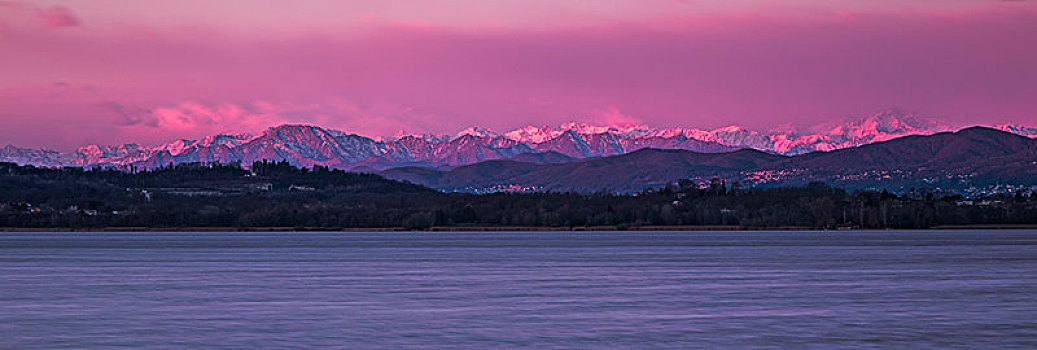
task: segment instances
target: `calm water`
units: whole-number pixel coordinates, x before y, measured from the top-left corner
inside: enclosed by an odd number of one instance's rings
[[[418,349],[573,348],[583,349],[792,348],[950,348],[1037,349],[1037,231],[938,232],[470,233],[0,233],[0,349],[169,348],[261,348],[302,347]]]

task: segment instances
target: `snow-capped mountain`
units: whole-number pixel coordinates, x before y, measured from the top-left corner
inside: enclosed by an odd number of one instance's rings
[[[235,147],[253,138],[251,135],[233,135],[222,134],[207,137],[202,140],[189,140],[183,139],[154,147],[148,147],[137,144],[127,144],[110,146],[102,145],[89,145],[77,148],[74,152],[63,153],[41,149],[30,149],[8,146],[0,150],[0,161],[51,167],[64,166],[117,166],[144,163],[156,163],[156,160],[201,150],[205,152],[217,146]]]
[[[951,130],[950,128],[930,120],[893,110],[888,110],[851,122],[826,128],[821,132],[809,134],[799,134],[792,130],[763,133],[736,126],[730,126],[709,130],[681,128],[666,128],[658,129],[642,125],[630,126],[595,126],[584,124],[569,123],[556,127],[547,126],[541,127],[529,126],[502,134],[514,140],[526,143],[537,144],[553,140],[566,133],[587,136],[609,134],[621,139],[639,139],[654,138],[671,139],[679,135],[694,140],[714,143],[735,148],[750,148],[778,154],[791,155],[820,151],[828,151],[888,140],[909,135],[924,135]],[[1037,128],[1030,130],[1037,136]]]
[[[68,155],[53,151],[42,149],[34,149],[20,148],[10,145],[0,149],[0,160],[25,165],[32,165],[48,167],[53,167],[67,165],[72,165],[71,159]]]
[[[498,137],[501,135],[489,129],[477,126],[472,126],[461,131],[457,133],[454,137],[454,139],[460,138],[466,136],[470,136],[478,138],[493,138]]]
[[[89,145],[67,153],[8,146],[0,149],[0,161],[43,166],[128,167],[150,168],[174,164],[197,162],[250,163],[261,160],[284,160],[299,166],[321,165],[337,168],[370,171],[402,166],[453,167],[491,160],[514,158],[524,154],[555,153],[574,159],[596,158],[628,153],[647,148],[688,150],[703,153],[717,153],[749,148],[775,154],[791,155],[853,147],[911,135],[927,135],[951,129],[930,120],[894,111],[885,111],[852,122],[816,129],[821,131],[801,134],[791,128],[767,132],[759,132],[735,126],[706,130],[687,128],[655,128],[643,125],[602,126],[574,123],[539,127],[529,126],[502,133],[479,127],[466,128],[454,136],[408,135],[378,140],[341,131],[308,125],[283,125],[270,128],[258,136],[220,134],[197,140],[184,139],[153,147],[131,144],[112,146]],[[1014,125],[1000,125],[997,129],[1032,137],[1037,136],[1037,129]]]
[[[611,134],[623,138],[629,138],[649,136],[658,130],[644,125],[602,126],[598,126],[582,123],[565,123],[558,127],[543,126],[543,127],[528,126],[511,131],[504,134],[507,138],[525,143],[535,144],[544,142],[555,139],[567,132],[572,132],[579,135],[588,135]]]

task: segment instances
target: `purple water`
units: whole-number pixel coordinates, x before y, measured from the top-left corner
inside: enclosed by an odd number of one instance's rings
[[[407,233],[0,233],[0,349],[185,348],[245,348],[320,347],[359,349],[436,349],[567,348],[590,349],[788,348],[1037,349],[1037,231],[920,231],[916,232],[801,232]]]

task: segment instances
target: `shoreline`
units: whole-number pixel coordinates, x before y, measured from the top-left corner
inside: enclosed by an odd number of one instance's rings
[[[655,231],[678,232],[727,231],[829,231],[833,232],[846,231],[903,231],[926,230],[1012,230],[1037,229],[1037,225],[1019,224],[991,224],[987,225],[941,225],[928,228],[914,229],[870,228],[855,228],[823,229],[807,227],[752,227],[730,226],[656,226],[622,227],[610,226],[573,227],[436,227],[424,229],[409,229],[401,227],[363,228],[282,227],[116,227],[94,228],[70,228],[66,227],[34,228],[0,227],[0,232],[166,232],[582,232],[616,232],[629,231],[640,232]]]

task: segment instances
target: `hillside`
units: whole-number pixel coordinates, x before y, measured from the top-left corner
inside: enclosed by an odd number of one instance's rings
[[[705,183],[714,177],[749,186],[795,186],[817,181],[848,188],[872,188],[899,191],[915,187],[959,190],[1000,184],[1037,185],[1037,140],[989,128],[975,127],[954,132],[909,136],[846,149],[787,157],[751,150],[742,150],[724,153],[699,153],[687,151],[646,149],[622,155],[568,163],[540,165],[510,161],[483,162],[446,171],[440,171],[410,167],[387,170],[381,173],[389,178],[405,180],[444,190],[474,192],[499,191],[560,191],[633,193],[649,188],[658,188],[685,178]]]
[[[416,185],[387,180],[376,175],[349,173],[324,167],[299,169],[282,162],[253,164],[248,171],[239,167],[193,164],[133,173],[112,170],[44,169],[0,163],[0,230],[48,229],[185,230],[207,227],[224,229],[335,230],[348,228],[423,229],[438,227],[477,229],[535,228],[561,230],[591,227],[611,229],[655,229],[660,226],[694,226],[740,228],[792,227],[819,228],[854,226],[873,228],[924,228],[938,225],[989,224],[1037,224],[1037,203],[1034,196],[992,196],[966,203],[957,196],[920,196],[865,192],[851,193],[819,184],[790,188],[745,188],[714,186],[703,188],[684,184],[631,195],[556,193],[503,193],[487,194],[443,193]],[[713,157],[682,151],[646,150],[615,158],[554,165],[553,180],[562,183],[615,166],[651,160],[665,161],[651,171],[663,173],[679,159],[683,167],[723,172],[785,159],[749,150]],[[489,164],[516,168],[538,164],[495,160]],[[472,166],[450,171],[479,174],[485,167]],[[621,177],[612,177],[610,181],[628,181]],[[635,179],[646,183],[657,180]]]

